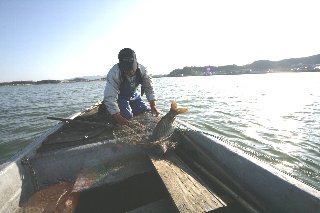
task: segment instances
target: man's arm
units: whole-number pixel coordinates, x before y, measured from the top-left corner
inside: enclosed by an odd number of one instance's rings
[[[157,98],[155,94],[155,92],[153,86],[152,78],[151,77],[148,73],[145,67],[141,65],[140,66],[142,81],[142,87],[144,88],[146,95],[147,99],[149,102],[151,110],[151,113],[156,116],[158,116],[160,113],[157,108],[156,106],[156,102]]]
[[[111,115],[113,115],[119,112],[120,112],[120,110],[117,103],[118,94],[119,94],[120,81],[118,65],[114,65],[108,73],[106,79],[106,84],[104,92],[104,103],[107,109]]]
[[[157,97],[156,97],[153,85],[153,82],[151,77],[148,73],[147,69],[142,65],[140,65],[141,74],[142,82],[142,87],[144,87],[144,92],[145,90],[146,97],[149,102],[153,100],[154,101],[158,100],[157,99]]]

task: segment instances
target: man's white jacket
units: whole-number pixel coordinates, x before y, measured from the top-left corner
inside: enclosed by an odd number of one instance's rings
[[[118,64],[115,64],[110,70],[107,75],[106,80],[106,84],[104,92],[104,103],[107,109],[111,115],[118,113],[120,110],[117,103],[118,96],[120,92],[121,76],[122,78],[126,77],[124,75],[120,76],[120,70]],[[153,100],[156,100],[155,92],[154,91],[152,79],[143,65],[139,64],[137,68],[140,68],[142,81],[142,86],[146,95],[146,97],[149,102]]]

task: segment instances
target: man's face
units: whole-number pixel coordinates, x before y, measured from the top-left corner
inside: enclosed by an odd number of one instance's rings
[[[132,65],[132,69],[125,71],[125,75],[129,76],[130,77],[134,76],[137,69],[137,62],[135,58]]]

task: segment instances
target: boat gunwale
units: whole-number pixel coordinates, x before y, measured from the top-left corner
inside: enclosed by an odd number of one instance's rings
[[[286,211],[299,210],[308,210],[311,212],[317,212],[320,207],[320,191],[291,176],[247,153],[231,145],[227,139],[220,138],[216,135],[202,131],[195,127],[187,123],[179,121],[178,123],[190,130],[183,133],[192,140],[201,151],[216,165],[226,171],[229,181],[231,180],[232,185],[241,186],[238,190],[243,190],[248,191],[250,196],[248,197],[249,201],[251,196],[258,198],[258,202],[254,201],[261,207],[267,211],[271,209],[271,211],[281,210]],[[213,169],[216,167],[207,162],[203,162],[201,163],[208,164],[209,168]],[[263,186],[268,186],[267,188],[263,188]],[[225,178],[223,175],[222,180]]]
[[[8,167],[12,164],[22,160],[22,158],[31,156],[42,144],[49,136],[55,133],[61,129],[65,124],[66,123],[60,122],[52,126],[42,134],[36,138],[30,143],[12,156],[7,161],[0,165],[0,175],[4,172],[5,172]],[[68,117],[68,119],[73,119],[81,114],[81,112],[78,112]]]
[[[223,137],[223,141],[221,137],[205,131],[203,131],[196,127],[192,125],[182,121],[178,120],[177,122],[181,125],[193,131],[198,132],[204,136],[211,139],[212,143],[216,143],[226,148],[226,150],[230,150],[232,152],[238,155],[242,158],[248,160],[252,163],[261,168],[266,170],[271,173],[277,176],[285,181],[290,183],[300,188],[299,186],[301,186],[303,190],[311,193],[318,197],[320,200],[320,191],[311,186],[279,169],[259,159],[254,156],[247,153],[233,146],[229,143],[224,141],[228,141],[228,139],[224,138]]]

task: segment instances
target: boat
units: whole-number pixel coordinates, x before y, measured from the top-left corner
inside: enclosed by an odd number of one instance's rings
[[[282,172],[235,148],[226,138],[200,130],[187,123],[176,119],[176,127],[172,136],[166,141],[173,145],[164,153],[153,152],[148,143],[148,135],[159,120],[149,113],[145,113],[135,116],[126,128],[122,130],[107,122],[102,103],[98,102],[82,112],[77,113],[65,119],[55,118],[62,121],[52,127],[5,163],[0,166],[0,212],[129,212],[133,213],[142,212],[284,212],[320,212],[320,192],[314,188]],[[123,133],[132,131],[131,137]],[[141,138],[146,139],[142,143]]]

